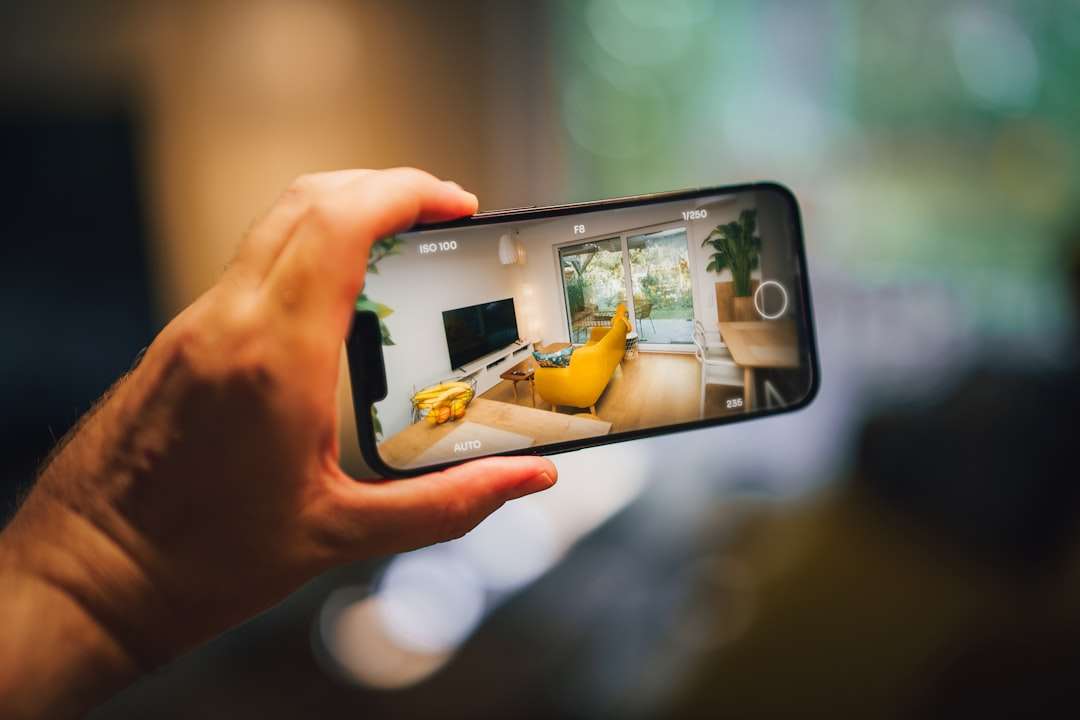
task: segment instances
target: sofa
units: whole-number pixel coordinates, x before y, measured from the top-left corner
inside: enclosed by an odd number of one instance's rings
[[[561,405],[589,409],[592,414],[596,414],[596,403],[608,384],[625,353],[627,335],[633,330],[627,318],[627,309],[623,303],[616,308],[610,327],[593,327],[588,342],[574,351],[566,368],[537,368],[534,376],[536,392],[554,408]]]

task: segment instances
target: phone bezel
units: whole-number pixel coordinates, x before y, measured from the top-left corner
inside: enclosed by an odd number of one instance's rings
[[[699,188],[558,205],[523,207],[485,212],[454,221],[415,226],[406,232],[483,226],[510,220],[524,221],[694,199],[702,197],[760,191],[778,191],[788,202],[792,213],[794,238],[799,266],[801,310],[810,365],[810,385],[805,396],[795,404],[779,408],[755,410],[751,413],[707,418],[671,425],[626,431],[618,433],[481,456],[486,457],[514,455],[552,455],[603,445],[692,430],[760,419],[805,408],[814,400],[820,390],[820,368],[811,300],[809,277],[801,215],[795,195],[785,185],[768,181],[726,186]],[[373,471],[386,478],[407,478],[442,470],[476,458],[471,458],[415,468],[396,468],[385,463],[378,452],[371,412],[372,405],[383,398],[364,392],[364,388],[373,386],[385,394],[385,377],[368,379],[367,368],[374,365],[382,369],[381,343],[376,357],[359,358],[369,344],[360,328],[371,323],[358,322],[363,312],[357,312],[346,343],[358,442],[364,460]]]

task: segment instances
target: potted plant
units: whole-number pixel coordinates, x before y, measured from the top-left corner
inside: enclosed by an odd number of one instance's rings
[[[762,239],[756,233],[756,210],[746,209],[740,213],[738,220],[719,225],[703,240],[702,247],[709,245],[714,251],[705,270],[720,273],[727,268],[732,272],[730,317],[738,321],[755,319],[752,295],[754,289],[750,274],[758,265]],[[720,283],[717,283],[718,313],[723,321],[723,310],[720,306],[721,300]]]

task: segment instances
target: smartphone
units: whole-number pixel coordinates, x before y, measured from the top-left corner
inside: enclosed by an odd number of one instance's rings
[[[411,476],[488,455],[559,453],[597,445],[741,421],[802,408],[812,401],[820,381],[801,220],[794,195],[778,183],[753,184],[688,190],[565,205],[485,212],[457,221],[421,226],[375,243],[346,346],[360,448],[371,469],[386,477]]]

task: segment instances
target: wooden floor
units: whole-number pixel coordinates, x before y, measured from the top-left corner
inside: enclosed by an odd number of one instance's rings
[[[481,397],[470,402],[463,422],[447,422],[433,427],[425,422],[415,423],[379,444],[379,452],[384,461],[396,468],[412,468],[480,455],[605,435],[611,433],[611,424],[603,421],[514,404],[488,400]],[[458,443],[471,440],[481,441],[476,447],[459,448]]]
[[[597,414],[600,419],[612,423],[612,433],[698,420],[700,365],[694,356],[686,354],[640,352],[636,360],[623,360],[597,404]],[[708,385],[705,412],[706,417],[714,417],[734,412],[725,409],[725,401],[730,398],[742,398],[742,388]],[[511,381],[501,382],[480,396],[486,399],[513,403],[515,398]],[[519,382],[517,387],[518,405],[532,406],[528,382]],[[570,414],[588,412],[588,408],[559,407],[558,412]],[[550,406],[537,394],[537,408],[550,410]]]

